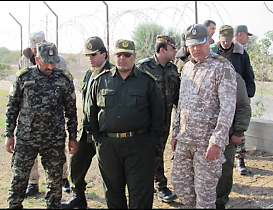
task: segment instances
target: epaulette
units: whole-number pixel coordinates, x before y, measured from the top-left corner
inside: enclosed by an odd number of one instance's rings
[[[29,69],[28,68],[24,68],[16,72],[16,76],[18,77],[29,71]]]
[[[68,81],[72,81],[74,78],[71,73],[65,70],[63,70],[62,73],[64,75],[70,80]]]
[[[141,65],[142,64],[146,62],[149,62],[151,60],[149,58],[145,58],[140,60],[139,60],[137,64]]]
[[[214,56],[213,57],[218,59],[222,61],[222,62],[226,62],[229,61],[229,60],[222,56],[218,54],[214,54]]]
[[[157,81],[157,78],[148,71],[147,70],[139,69],[144,73],[145,73],[150,76],[153,80]]]
[[[94,76],[94,80],[101,76],[102,75],[110,71],[109,69],[105,69],[105,70],[100,72],[95,78]]]

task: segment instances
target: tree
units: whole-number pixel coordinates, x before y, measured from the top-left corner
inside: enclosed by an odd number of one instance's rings
[[[178,45],[180,45],[181,41],[181,35],[177,34],[174,29],[169,29],[166,33],[166,31],[162,26],[152,23],[144,23],[138,25],[133,32],[133,34],[132,38],[135,44],[136,51],[138,55],[138,60],[140,60],[144,58],[149,57],[155,53],[155,48],[156,36],[159,34],[165,34],[170,36],[174,36]]]
[[[272,76],[273,55],[270,51],[271,44],[272,46],[273,31],[269,31],[264,35],[267,37],[262,39],[250,46],[247,52],[248,52],[252,65],[256,80],[263,81],[270,81],[270,77]]]

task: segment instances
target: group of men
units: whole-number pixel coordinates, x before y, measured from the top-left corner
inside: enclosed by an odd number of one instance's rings
[[[244,69],[245,62],[237,67],[233,62],[234,56],[227,56],[220,52],[221,45],[216,43],[219,50],[215,54],[210,48],[212,36],[205,24],[195,24],[188,27],[182,35],[182,46],[178,51],[174,37],[161,34],[157,35],[154,55],[136,62],[135,43],[130,40],[120,39],[115,42],[114,64],[110,63],[106,49],[100,37],[92,36],[86,40],[83,54],[87,56],[91,66],[84,76],[82,88],[83,118],[79,124],[79,131],[77,135],[77,119],[75,90],[72,75],[62,67],[55,67],[60,61],[56,46],[52,43],[43,40],[36,44],[37,53],[34,57],[35,65],[27,66],[19,71],[10,92],[6,115],[6,148],[8,152],[13,153],[11,166],[13,174],[8,199],[9,208],[23,208],[22,203],[26,195],[31,169],[39,154],[46,173],[47,191],[45,197],[47,208],[87,208],[85,177],[95,154],[98,162],[107,207],[120,209],[133,208],[152,208],[154,193],[157,193],[158,199],[168,203],[178,198],[187,206],[193,208],[225,208],[232,185],[232,176],[236,145],[242,143],[243,133],[247,130],[251,116],[250,102],[249,98],[254,96],[255,90],[253,68]],[[65,129],[68,131],[68,148],[71,155],[69,162],[69,172],[72,185],[73,197],[70,201],[61,202],[63,168],[66,162],[65,145],[67,135]],[[171,180],[175,194],[168,188],[167,179],[164,173],[164,149],[171,132],[171,146],[174,152],[173,166]],[[249,95],[247,81],[244,76],[253,81],[254,87],[253,96]],[[252,71],[252,75],[245,75],[247,70]],[[233,45],[232,52],[238,53]],[[14,138],[16,125],[16,145]],[[129,195],[127,203],[126,187]],[[239,56],[247,53],[243,50]],[[220,43],[224,42],[220,36]]]

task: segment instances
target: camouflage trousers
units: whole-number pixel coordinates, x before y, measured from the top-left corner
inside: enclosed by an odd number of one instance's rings
[[[215,209],[216,195],[216,190],[217,184],[222,174],[222,164],[226,161],[222,150],[220,153],[220,157],[216,160],[209,160],[205,159],[206,152],[207,150],[207,146],[197,145],[191,145],[178,141],[176,147],[174,156],[172,172],[171,177],[171,182],[178,197],[187,208],[202,208]]]
[[[38,161],[38,157],[37,157],[34,162],[33,166],[30,173],[29,184],[39,184],[39,179],[40,177],[39,172]],[[68,164],[67,161],[66,161],[63,166],[63,172],[62,179],[64,179],[68,178],[69,172],[68,168]],[[67,149],[65,149],[65,154],[67,154]]]
[[[156,188],[162,188],[167,186],[167,179],[165,175],[164,174],[164,152],[168,137],[170,128],[167,125],[164,129],[163,135],[159,140],[156,147],[156,151],[155,168],[155,173],[154,177]]]
[[[44,168],[46,176],[47,190],[45,195],[46,207],[49,208],[61,208],[62,188],[62,182],[63,164],[65,163],[66,157],[64,151],[65,139],[61,139],[57,142],[64,142],[59,146],[43,146],[35,141],[26,141],[17,139],[14,151],[11,162],[12,178],[7,200],[9,208],[22,208],[23,199],[24,200],[29,178],[30,172],[38,153],[41,157],[41,162]]]
[[[236,158],[240,158],[244,159],[245,157],[246,152],[245,145],[245,139],[246,141],[245,136],[243,136],[242,142],[241,144],[236,146]]]

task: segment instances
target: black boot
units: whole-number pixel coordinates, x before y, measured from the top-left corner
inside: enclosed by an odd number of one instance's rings
[[[67,178],[63,179],[62,180],[62,188],[63,192],[70,193],[71,189],[70,188],[70,184]]]
[[[82,209],[87,209],[87,203],[86,198],[84,193],[75,193],[73,197],[70,201],[66,202],[62,202],[62,209],[75,209],[73,208]]]
[[[167,203],[171,202],[177,198],[177,195],[171,192],[167,187],[165,187],[157,189],[157,191],[158,199],[162,201]]]
[[[238,158],[237,161],[237,165],[238,173],[241,175],[246,175],[247,174],[247,170],[245,166],[244,159],[245,158]]]
[[[26,191],[25,197],[31,196],[35,196],[39,194],[39,191],[38,184],[29,184]]]

